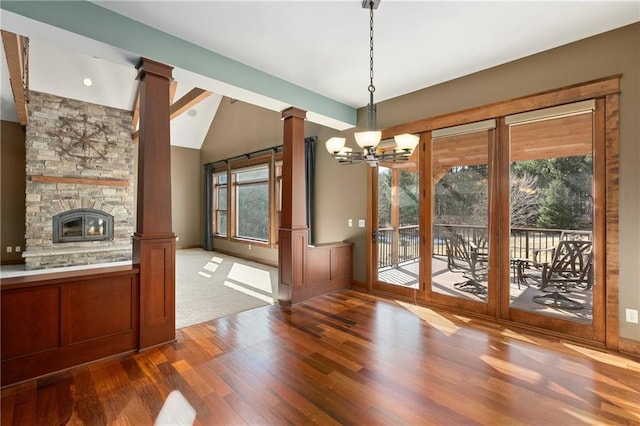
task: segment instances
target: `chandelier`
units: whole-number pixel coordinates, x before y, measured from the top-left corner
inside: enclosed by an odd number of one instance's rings
[[[368,87],[369,96],[368,111],[368,131],[354,133],[355,141],[362,151],[354,151],[350,148],[345,146],[346,138],[338,137],[333,137],[327,140],[325,144],[326,148],[331,155],[342,164],[352,164],[367,163],[374,168],[380,161],[400,162],[408,160],[419,141],[419,137],[412,134],[405,134],[394,136],[395,146],[389,146],[381,147],[381,131],[376,130],[376,106],[374,102],[375,87],[373,83],[374,70],[373,41],[374,30],[373,25],[373,10],[378,8],[380,0],[362,0],[362,7],[370,10],[370,83]]]

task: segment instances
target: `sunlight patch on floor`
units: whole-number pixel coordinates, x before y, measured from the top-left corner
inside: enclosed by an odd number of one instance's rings
[[[461,329],[453,322],[434,311],[430,309],[413,304],[396,300],[399,305],[411,312],[430,325],[442,333],[447,336],[452,336]]]
[[[563,411],[569,415],[574,417],[580,422],[586,425],[602,425],[601,419],[595,419],[590,413],[580,412],[572,408],[563,408],[562,412]]]
[[[274,304],[273,298],[236,284],[225,280],[224,285],[227,287],[232,289],[243,293],[247,295],[264,301],[270,304]]]
[[[535,345],[538,345],[538,343],[529,337],[510,329],[506,329],[501,332],[501,336],[502,336],[506,338],[510,338],[528,343]]]
[[[272,294],[271,276],[269,272],[265,270],[237,263],[234,263],[227,276],[229,279],[246,285],[268,294]]]
[[[213,276],[211,275],[201,271],[198,271],[198,275],[200,275],[206,278],[210,278]]]
[[[209,262],[202,268],[211,272],[215,272],[218,269],[219,265],[211,262]]]
[[[525,381],[532,384],[538,384],[543,380],[543,376],[539,373],[533,370],[517,366],[504,360],[499,359],[488,355],[482,355],[480,359],[495,370],[507,376],[510,376],[516,379]]]

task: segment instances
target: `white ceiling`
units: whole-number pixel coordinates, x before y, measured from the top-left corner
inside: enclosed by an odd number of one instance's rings
[[[374,18],[374,40],[376,101],[388,99],[639,21],[640,17],[640,1],[416,1],[382,0]],[[369,65],[369,16],[358,0],[342,1],[299,1],[94,1],[95,4],[350,106],[361,107],[368,103]],[[131,110],[135,93],[135,70],[124,61],[117,63],[87,55],[87,48],[80,52],[58,45],[58,39],[45,30],[31,34],[31,62],[30,81],[31,89]],[[218,89],[218,93],[199,104],[194,117],[184,114],[172,122],[172,143],[199,149],[222,95],[232,96],[233,90]],[[177,99],[194,86],[205,87],[207,80],[176,69],[173,74],[178,82]],[[2,120],[15,120],[6,109],[7,75],[3,55],[2,99]],[[96,83],[89,90],[80,83],[87,75]]]

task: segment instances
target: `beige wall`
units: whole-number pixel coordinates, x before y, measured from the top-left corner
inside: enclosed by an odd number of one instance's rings
[[[178,237],[176,244],[177,248],[202,246],[202,235],[200,225],[202,214],[202,193],[203,189],[202,180],[203,175],[200,160],[200,150],[171,146],[171,181],[172,203],[172,225],[174,234]]]
[[[26,177],[25,164],[25,133],[19,123],[1,121],[0,136],[0,170],[1,174],[0,179],[0,248],[1,254],[0,258],[2,263],[22,263],[22,252],[25,246],[25,181]],[[18,254],[14,251],[16,246],[20,246],[21,250]],[[7,246],[12,246],[12,253],[7,253]]]

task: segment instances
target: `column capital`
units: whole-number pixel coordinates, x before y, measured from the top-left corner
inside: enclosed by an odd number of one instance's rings
[[[306,119],[306,115],[307,111],[302,109],[298,108],[292,106],[285,109],[281,112],[282,114],[282,119],[293,117],[297,118]]]
[[[173,67],[167,65],[147,58],[141,57],[135,67],[138,71],[136,79],[141,81],[147,73],[154,74],[160,77],[167,78],[168,80],[172,80],[172,73]]]

